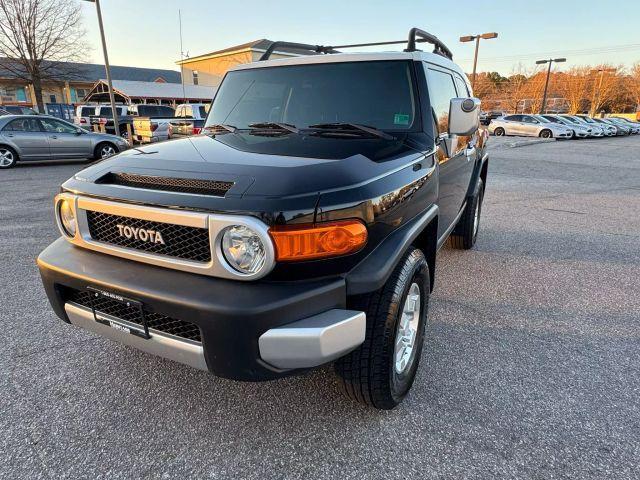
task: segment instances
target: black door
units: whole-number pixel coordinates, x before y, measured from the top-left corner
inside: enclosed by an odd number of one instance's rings
[[[452,74],[445,70],[426,64],[429,95],[437,138],[437,148],[436,155],[439,172],[439,194],[438,198],[439,214],[438,236],[440,237],[446,232],[456,219],[463,205],[474,164],[472,160],[472,150],[468,148],[469,138],[448,134],[448,118],[451,99],[458,97]]]

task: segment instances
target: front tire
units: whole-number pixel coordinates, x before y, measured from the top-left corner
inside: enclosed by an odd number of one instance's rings
[[[6,146],[0,146],[0,169],[8,169],[13,167],[17,164],[18,157],[17,153],[11,148]]]
[[[427,262],[421,250],[412,247],[401,259],[389,279],[380,290],[351,299],[349,308],[365,311],[367,318],[367,329],[364,343],[357,349],[335,363],[335,370],[341,381],[342,390],[351,399],[376,408],[388,410],[394,408],[405,398],[413,383],[418,367],[422,349],[428,308],[429,289],[430,283]]]
[[[113,144],[109,142],[102,142],[95,147],[94,154],[94,158],[99,160],[108,158],[118,153],[117,147]]]
[[[553,136],[552,132],[550,130],[546,129],[545,129],[541,131],[539,135],[542,138],[552,138]]]
[[[450,237],[450,241],[453,248],[458,249],[471,249],[475,244],[479,228],[484,191],[483,180],[479,179],[473,196],[469,198],[463,214]]]

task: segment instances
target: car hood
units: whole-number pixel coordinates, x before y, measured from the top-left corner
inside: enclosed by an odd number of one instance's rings
[[[274,139],[247,135],[244,139],[233,133],[215,136],[203,135],[131,149],[94,165],[78,173],[73,180],[78,181],[73,187],[89,190],[91,185],[102,185],[102,179],[110,173],[127,173],[152,176],[207,179],[234,182],[226,197],[256,196],[274,198],[294,197],[306,194],[346,188],[369,181],[403,166],[409,161],[422,155],[418,150],[408,146],[403,139],[392,140],[360,138],[344,139],[315,138],[291,135]],[[121,189],[118,193],[125,194]]]

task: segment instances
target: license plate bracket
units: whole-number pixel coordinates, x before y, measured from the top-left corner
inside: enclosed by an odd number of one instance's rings
[[[141,301],[122,296],[117,294],[92,287],[86,287],[91,295],[91,307],[94,319],[98,323],[116,329],[116,330],[146,339],[150,338],[147,321],[143,305]],[[105,299],[119,303],[129,308],[133,308],[137,310],[140,325],[125,321],[104,313],[97,310],[97,300]]]

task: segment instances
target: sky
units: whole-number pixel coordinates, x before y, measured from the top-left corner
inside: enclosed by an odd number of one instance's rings
[[[640,0],[454,0],[324,0],[316,2],[281,0],[262,1],[162,0],[101,0],[110,64],[179,70],[174,61],[180,60],[179,9],[182,15],[183,53],[193,56],[262,38],[326,45],[404,39],[409,29],[416,26],[437,36],[452,50],[456,62],[467,71],[471,72],[474,43],[459,43],[459,36],[496,31],[499,35],[497,39],[481,41],[477,71],[496,71],[506,76],[521,69],[532,70],[537,59],[567,57],[567,63],[557,65],[560,70],[579,65],[611,64],[628,66],[640,61]],[[80,1],[87,33],[88,61],[103,63],[95,4]]]

